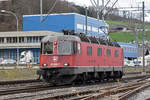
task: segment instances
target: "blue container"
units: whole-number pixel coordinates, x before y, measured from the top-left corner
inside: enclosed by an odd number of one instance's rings
[[[41,23],[40,20],[41,15],[24,15],[23,18],[23,31],[27,31],[48,30],[58,32],[62,32],[63,28],[65,30],[75,30],[73,31],[77,34],[81,33],[85,33],[86,27],[86,17],[82,15],[74,13],[66,13],[62,14],[53,14],[47,15],[43,15],[43,19],[47,19],[45,21]],[[88,22],[87,29],[88,35],[90,35],[100,37],[106,37],[106,34],[108,34],[107,27],[109,26],[103,21],[98,21],[97,19],[90,17],[88,17]],[[45,17],[47,16],[47,18]]]

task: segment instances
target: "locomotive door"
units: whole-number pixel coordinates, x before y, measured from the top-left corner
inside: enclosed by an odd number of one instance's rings
[[[90,67],[93,66],[93,54],[92,49],[93,51],[92,46],[87,46],[87,57],[89,65],[88,63],[89,68]]]
[[[106,66],[106,55],[107,57],[106,53],[106,49],[104,47],[103,54],[104,54],[103,59],[103,65]]]
[[[74,60],[76,66],[84,66],[82,65],[83,63],[81,65],[81,62],[84,62],[83,59],[84,61],[83,56],[84,58],[83,52],[80,51],[84,51],[82,49],[84,48],[81,48],[81,44],[79,43],[75,44],[77,45],[77,46],[76,50],[77,48],[77,53]]]

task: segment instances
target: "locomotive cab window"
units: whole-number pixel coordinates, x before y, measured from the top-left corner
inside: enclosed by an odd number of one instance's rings
[[[110,57],[111,55],[111,50],[109,49],[107,49],[107,57]]]
[[[98,48],[98,56],[102,56],[102,48]]]
[[[87,54],[88,56],[92,56],[92,47],[88,46],[87,49]]]
[[[119,55],[118,50],[115,50],[115,57],[118,57]]]
[[[44,47],[43,50],[44,48],[43,53],[46,54],[53,54],[53,42],[47,42],[45,44],[44,42]]]
[[[71,47],[72,49],[72,42],[70,41],[59,41],[58,44],[58,54],[61,55],[67,55],[71,54],[72,51]]]

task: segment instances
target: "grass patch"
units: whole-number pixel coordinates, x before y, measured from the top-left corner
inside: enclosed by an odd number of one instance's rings
[[[124,67],[124,71],[125,73],[136,72],[142,72],[143,70],[143,68],[141,67]],[[146,70],[144,71],[150,72],[150,68],[148,67],[144,68]]]
[[[32,69],[26,68],[28,69],[11,69],[3,70],[5,69],[1,70],[0,71],[0,78],[1,80],[0,81],[4,81],[19,80],[26,80],[33,79],[37,79],[38,76],[36,74],[37,69]]]
[[[128,26],[128,23],[126,22],[118,21],[106,20],[105,20],[107,24],[114,25],[121,25]]]
[[[134,32],[112,32],[114,33],[110,33],[109,35],[112,40],[115,41],[125,42],[128,43],[134,40],[136,40],[136,35],[132,33]],[[145,33],[145,40],[150,40],[150,32],[148,31],[146,32]],[[138,35],[139,41],[142,41],[142,32],[139,32]]]
[[[129,23],[128,22],[118,21],[106,20],[105,20],[107,24],[112,25],[120,25],[129,26]],[[145,26],[145,29],[150,29],[150,24],[148,22]],[[141,24],[137,24],[139,27],[143,25]]]
[[[135,35],[130,32],[113,32],[115,33],[110,33],[109,35],[112,40],[115,41],[126,42],[127,43],[132,41],[136,39]]]

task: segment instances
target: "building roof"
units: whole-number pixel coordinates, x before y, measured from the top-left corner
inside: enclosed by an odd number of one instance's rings
[[[58,32],[46,31],[11,31],[9,32],[0,32],[0,37],[19,37],[32,36],[41,36],[54,35],[58,35],[62,34]]]

